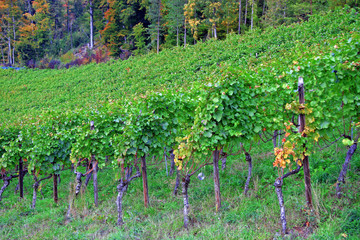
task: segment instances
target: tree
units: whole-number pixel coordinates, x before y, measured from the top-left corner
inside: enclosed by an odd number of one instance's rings
[[[169,33],[171,33],[175,28],[176,34],[176,45],[179,46],[179,40],[180,30],[184,25],[185,18],[184,13],[184,6],[186,2],[185,0],[172,0],[168,2],[167,7],[168,13],[165,17],[168,23],[169,29]]]
[[[189,0],[187,4],[184,5],[185,26],[184,43],[184,47],[186,44],[186,32],[187,22],[189,25],[195,41],[198,40],[198,26],[200,23],[200,19],[198,19],[196,15],[197,5],[197,1],[195,0]]]
[[[161,11],[162,7],[162,3],[161,0],[149,0],[149,6],[147,15],[147,19],[148,19],[150,23],[149,28],[151,40],[152,43],[155,39],[155,35],[156,37],[156,50],[158,54],[159,52],[160,40],[160,36],[162,15]]]
[[[222,4],[220,1],[212,0],[208,0],[204,2],[205,7],[204,8],[202,11],[203,13],[205,23],[209,25],[211,33],[211,36],[215,38],[216,39],[218,38],[217,27],[217,26],[220,21],[221,16],[220,11],[219,11]]]
[[[239,10],[238,25],[238,34],[242,33],[241,32],[241,18],[242,6],[242,2],[243,1],[239,0]]]
[[[19,28],[20,35],[19,46],[19,51],[21,55],[22,60],[24,61],[32,59],[38,59],[42,57],[45,53],[46,48],[49,43],[49,35],[51,27],[50,20],[49,5],[46,0],[33,1],[33,5],[35,12],[33,15],[25,12],[23,20],[25,24]]]
[[[15,53],[16,37],[16,33],[17,25],[20,14],[20,10],[18,6],[16,5],[18,4],[16,0],[4,0],[0,1],[0,19],[1,37],[1,41],[3,44],[7,41],[8,63],[11,65],[15,64]],[[4,60],[4,56],[3,54],[3,58]]]
[[[146,9],[142,2],[138,0],[127,1],[123,0],[119,1],[112,0],[108,0],[108,9],[105,13],[105,18],[107,22],[104,28],[99,32],[102,34],[103,40],[107,46],[110,50],[113,56],[119,56],[121,52],[125,49],[132,49],[132,42],[129,38],[135,25],[141,22],[143,23],[145,28],[148,26],[148,22],[145,18]]]
[[[93,24],[94,24],[93,15],[93,4],[92,0],[89,0],[89,5],[90,21],[90,48],[91,50],[94,46],[94,32],[93,34],[94,29]]]
[[[143,25],[143,23],[138,23],[138,24],[134,26],[132,35],[134,36],[135,40],[135,47],[138,49],[134,50],[135,55],[140,55],[145,53],[146,49],[145,50],[146,45],[145,38],[145,33],[146,31]]]

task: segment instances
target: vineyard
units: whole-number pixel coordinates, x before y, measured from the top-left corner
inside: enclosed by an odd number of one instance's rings
[[[0,233],[7,239],[25,238],[94,239],[102,238],[139,239],[179,238],[184,239],[279,239],[283,236],[318,239],[356,239],[360,235],[359,182],[360,159],[356,151],[360,133],[360,17],[357,9],[346,8],[325,14],[312,16],[308,22],[253,32],[240,36],[230,34],[225,41],[211,41],[186,48],[178,48],[123,61],[117,61],[62,70],[0,70],[0,143],[0,165],[3,184],[0,191]]]

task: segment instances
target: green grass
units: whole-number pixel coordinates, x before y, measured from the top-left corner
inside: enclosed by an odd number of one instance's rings
[[[0,239],[200,239],[279,239],[280,226],[279,207],[273,185],[278,171],[272,167],[273,156],[269,153],[272,146],[261,146],[253,150],[253,176],[250,186],[249,196],[245,197],[242,193],[247,174],[247,164],[242,156],[230,157],[225,171],[220,172],[222,203],[222,210],[216,214],[211,166],[206,166],[203,170],[206,180],[200,181],[194,175],[190,181],[189,194],[191,223],[189,230],[183,229],[183,201],[181,195],[174,197],[172,192],[175,181],[175,176],[166,177],[165,164],[149,166],[148,172],[150,207],[146,210],[143,205],[142,180],[137,178],[132,182],[124,198],[124,219],[126,223],[122,228],[116,226],[117,215],[115,201],[117,193],[113,170],[107,169],[99,171],[99,208],[94,207],[92,180],[84,193],[73,200],[74,176],[69,170],[62,172],[59,193],[59,205],[54,204],[52,197],[52,179],[44,181],[41,187],[44,198],[39,192],[36,210],[29,209],[32,195],[32,180],[28,174],[25,179],[25,197],[22,201],[13,193],[17,181],[13,181],[4,194],[0,207]],[[310,214],[306,211],[305,202],[303,176],[302,172],[285,180],[283,190],[289,229],[302,226],[307,220],[313,224],[313,232],[308,239],[344,239],[343,234],[347,234],[347,239],[358,239],[360,224],[360,189],[359,185],[360,161],[359,153],[354,155],[344,188],[345,196],[339,200],[335,197],[335,183],[346,154],[344,146],[338,145],[310,157],[314,206],[318,215]],[[73,199],[70,222],[65,219],[68,205]],[[328,167],[320,164],[324,159],[328,162]]]

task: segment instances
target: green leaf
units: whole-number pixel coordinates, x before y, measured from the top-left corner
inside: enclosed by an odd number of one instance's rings
[[[330,123],[331,122],[325,121],[320,124],[320,128],[324,129],[327,128],[328,128],[328,127]]]
[[[261,127],[260,126],[256,126],[254,129],[254,132],[257,133],[261,131]]]
[[[215,115],[213,115],[217,122],[219,122],[222,118],[222,112],[221,111],[217,111],[213,114]]]
[[[206,133],[205,131],[203,135],[206,137],[210,138],[212,135],[213,134],[209,131],[206,131]]]

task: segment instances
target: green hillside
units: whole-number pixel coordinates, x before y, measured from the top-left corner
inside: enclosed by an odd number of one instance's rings
[[[254,31],[243,36],[231,35],[224,41],[210,41],[185,48],[178,48],[163,51],[158,54],[150,54],[145,56],[135,57],[125,61],[113,61],[101,64],[92,64],[76,68],[57,70],[48,70],[30,69],[17,71],[13,70],[0,70],[0,124],[8,123],[21,122],[25,116],[36,116],[44,109],[57,109],[62,111],[90,105],[94,106],[108,99],[118,99],[134,97],[149,91],[159,91],[163,89],[171,89],[188,88],[194,83],[206,82],[209,76],[222,65],[232,65],[246,70],[261,67],[261,63],[270,63],[275,60],[279,63],[288,64],[297,57],[301,58],[305,56],[301,50],[300,45],[314,51],[308,54],[320,54],[324,51],[329,51],[329,41],[340,36],[345,39],[349,36],[350,32],[359,31],[359,18],[349,11],[340,10],[323,15],[312,16],[308,22],[275,28],[270,28],[264,31]]]
[[[93,64],[66,70],[0,70],[0,178],[3,184],[0,190],[0,238],[9,239],[271,239],[358,239],[360,232],[360,201],[359,196],[360,158],[357,150],[360,137],[360,21],[358,9],[347,7],[321,15],[313,15],[308,22],[266,29],[263,33],[257,30],[241,36],[229,35],[225,41],[212,40],[189,47],[162,51],[158,54],[134,57],[126,61],[113,61],[97,65]],[[84,186],[88,177],[92,179],[90,185]]]

